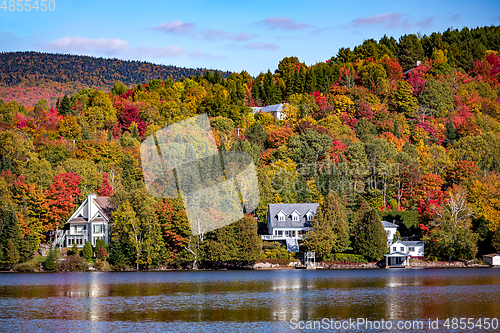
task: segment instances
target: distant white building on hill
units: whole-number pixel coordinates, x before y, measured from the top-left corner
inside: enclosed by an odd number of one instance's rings
[[[285,104],[281,103],[280,104],[276,104],[262,107],[252,107],[253,112],[255,113],[260,112],[269,113],[273,115],[275,119],[279,120],[283,120],[285,116],[285,113],[283,108]]]

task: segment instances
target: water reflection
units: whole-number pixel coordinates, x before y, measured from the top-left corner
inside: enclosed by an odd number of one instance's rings
[[[150,330],[183,331],[288,331],[290,320],[306,320],[364,318],[371,320],[426,320],[430,318],[473,317],[499,317],[500,269],[445,269],[437,270],[382,269],[377,270],[323,271],[298,270],[254,271],[154,272],[106,273],[56,273],[52,274],[0,273],[0,326],[22,331],[44,330],[79,331],[137,331]]]

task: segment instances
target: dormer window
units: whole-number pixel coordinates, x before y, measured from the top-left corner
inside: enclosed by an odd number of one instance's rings
[[[291,215],[292,219],[292,221],[298,222],[300,217],[299,213],[295,210]]]
[[[306,214],[306,220],[309,222],[311,222],[313,218],[314,214],[310,209]]]
[[[285,221],[285,217],[286,217],[284,212],[282,211],[280,211],[277,215],[278,217],[278,221],[284,222]]]

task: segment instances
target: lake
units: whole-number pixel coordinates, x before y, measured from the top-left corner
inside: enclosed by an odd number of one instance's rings
[[[94,332],[126,331],[197,332],[264,332],[319,331],[325,329],[332,331],[370,332],[391,331],[466,332],[500,331],[500,269],[458,268],[454,269],[382,269],[360,270],[282,270],[112,272],[68,273],[0,273],[0,330],[22,332],[50,331],[61,332],[77,331]],[[455,330],[465,323],[468,329]],[[488,323],[490,330],[479,326]],[[459,318],[466,318],[461,324]],[[422,322],[424,330],[418,326]]]

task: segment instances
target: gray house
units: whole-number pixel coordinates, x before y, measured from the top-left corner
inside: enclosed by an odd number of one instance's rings
[[[285,241],[287,245],[287,250],[291,252],[299,252],[298,240],[301,240],[306,232],[306,230],[310,228],[312,220],[318,208],[319,204],[317,203],[295,203],[291,204],[269,204],[268,219],[267,227],[269,235],[262,235],[262,240],[275,241]]]
[[[95,247],[97,239],[104,239],[107,244],[109,241],[109,224],[111,217],[111,211],[109,203],[109,197],[98,196],[90,193],[87,198],[67,221],[66,230],[59,230],[56,235],[54,245],[65,247],[72,247],[74,243],[81,249],[88,240]]]

